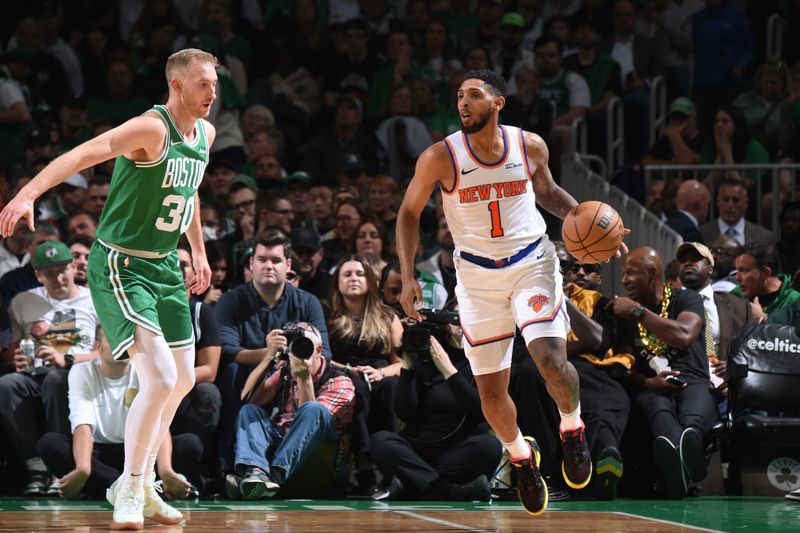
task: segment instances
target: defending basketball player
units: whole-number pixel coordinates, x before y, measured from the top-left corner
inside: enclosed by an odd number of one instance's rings
[[[34,229],[34,201],[75,173],[112,158],[116,159],[109,192],[90,254],[88,276],[94,304],[116,360],[131,357],[140,381],[140,389],[130,408],[125,428],[125,457],[123,474],[107,492],[107,498],[114,507],[111,529],[142,529],[145,516],[163,524],[178,524],[184,520],[180,512],[162,501],[154,486],[156,454],[168,430],[178,405],[194,384],[194,343],[191,317],[176,252],[179,237],[186,232],[191,248],[196,277],[190,288],[195,295],[206,291],[211,277],[202,236],[197,195],[216,130],[205,120],[216,97],[216,57],[200,50],[186,49],[171,55],[165,68],[169,89],[168,101],[81,145],[51,162],[0,212],[0,234],[7,237],[21,217]]]
[[[538,135],[498,124],[498,116],[505,103],[505,81],[492,70],[468,71],[458,93],[458,108],[463,130],[428,148],[420,157],[398,215],[396,242],[401,265],[403,286],[401,302],[408,316],[421,320],[413,301],[421,301],[420,288],[414,278],[414,259],[418,242],[420,214],[437,184],[441,186],[444,212],[456,245],[457,295],[467,356],[478,384],[484,415],[508,451],[518,474],[518,494],[528,513],[538,515],[546,509],[549,493],[538,468],[540,457],[537,443],[523,437],[516,423],[516,409],[508,393],[512,345],[517,326],[560,411],[563,455],[562,472],[569,487],[583,488],[591,481],[591,463],[580,415],[578,374],[567,360],[565,340],[569,327],[555,247],[548,239],[544,221],[536,207],[536,202],[562,220],[578,202],[554,182],[548,166],[548,147]]]

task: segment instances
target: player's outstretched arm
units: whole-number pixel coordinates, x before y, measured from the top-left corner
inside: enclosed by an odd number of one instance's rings
[[[0,236],[9,236],[19,219],[24,218],[28,223],[29,229],[34,230],[34,203],[38,197],[48,190],[60,184],[70,176],[80,171],[112,158],[123,155],[140,160],[154,160],[162,151],[165,140],[166,127],[160,119],[153,116],[141,116],[132,119],[121,125],[78,146],[55,159],[30,181],[6,206],[0,214]]]
[[[555,183],[548,165],[549,161],[549,151],[546,144],[542,138],[532,132],[524,132],[526,154],[531,167],[535,169],[531,180],[537,203],[546,210],[563,220],[568,212],[577,205],[577,201],[567,192]]]
[[[401,269],[402,284],[403,286],[400,301],[406,315],[420,321],[422,317],[415,309],[414,300],[422,301],[421,289],[416,280],[414,263],[419,242],[419,226],[421,214],[436,185],[440,180],[445,182],[454,180],[453,171],[446,148],[443,143],[439,142],[425,150],[417,161],[414,176],[409,184],[398,212],[396,232],[396,246]],[[448,181],[447,176],[452,176]]]

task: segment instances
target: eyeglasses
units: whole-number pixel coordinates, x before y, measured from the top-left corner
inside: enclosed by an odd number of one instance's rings
[[[600,266],[593,264],[584,264],[578,263],[571,261],[560,261],[560,267],[562,272],[571,271],[575,273],[582,269],[586,275],[594,273],[598,273],[600,270]]]
[[[242,209],[240,210],[246,209],[251,206],[255,204],[256,200],[254,199],[250,199],[238,203],[231,206],[234,211]]]
[[[282,216],[288,216],[292,215],[292,210],[288,209],[284,209],[286,210],[269,210],[269,212]]]
[[[297,273],[290,271],[286,273],[286,279],[289,281],[293,281],[297,279],[299,277]]]

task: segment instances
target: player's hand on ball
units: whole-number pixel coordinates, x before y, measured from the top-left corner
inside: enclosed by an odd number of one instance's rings
[[[23,195],[19,194],[5,206],[0,214],[0,236],[7,237],[13,233],[17,223],[21,219],[25,220],[30,231],[34,231],[34,201],[26,198]]]
[[[191,294],[200,294],[206,291],[210,285],[211,271],[206,256],[194,255],[192,260],[195,273],[194,279],[189,287]]]
[[[627,246],[623,241],[620,245],[620,246],[614,256],[618,258],[622,256],[622,254],[626,254],[630,251],[629,250]],[[631,233],[630,229],[626,228],[623,231],[623,236],[627,235]]]
[[[408,317],[418,321],[424,320],[424,318],[417,310],[415,306],[415,301],[422,302],[422,293],[419,283],[414,279],[410,280],[403,280],[401,294],[399,299],[404,311]]]

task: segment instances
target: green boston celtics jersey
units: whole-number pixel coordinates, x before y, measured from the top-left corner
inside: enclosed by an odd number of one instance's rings
[[[167,141],[163,152],[157,160],[146,162],[135,162],[123,156],[117,157],[109,189],[108,197],[102,213],[97,231],[97,237],[103,242],[130,250],[161,253],[168,253],[176,249],[179,238],[188,228],[195,210],[195,194],[202,179],[208,159],[208,141],[203,121],[199,118],[195,124],[195,135],[192,141],[185,140],[166,107],[158,105],[149,110],[160,116],[167,126]]]

